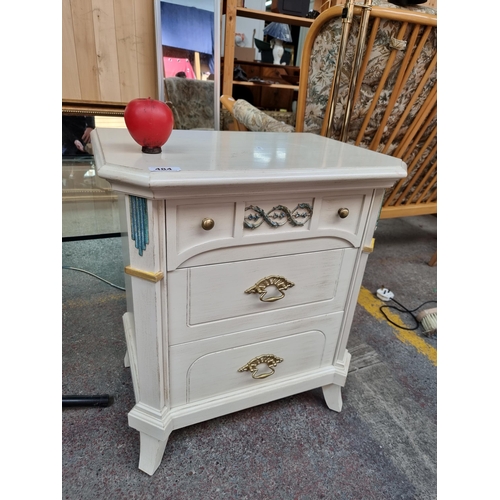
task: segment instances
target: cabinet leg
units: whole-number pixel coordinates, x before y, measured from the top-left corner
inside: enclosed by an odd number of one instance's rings
[[[160,464],[164,453],[168,438],[164,440],[159,440],[146,434],[141,432],[140,435],[140,450],[139,469],[152,476]]]
[[[330,384],[322,387],[324,397],[327,405],[331,410],[335,411],[340,412],[342,408],[342,404],[341,386],[334,384]]]
[[[429,266],[436,266],[437,264],[437,249],[436,251],[433,255],[428,263]]]

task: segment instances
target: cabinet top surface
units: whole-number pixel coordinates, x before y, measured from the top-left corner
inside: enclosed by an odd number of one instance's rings
[[[92,143],[99,176],[111,181],[147,187],[232,184],[251,183],[255,184],[264,183],[322,181],[364,179],[398,179],[406,176],[406,164],[399,159],[312,134],[302,133],[276,133],[182,130],[174,130],[159,155],[142,153],[141,148],[132,138],[127,129],[115,129],[97,128],[92,133]]]

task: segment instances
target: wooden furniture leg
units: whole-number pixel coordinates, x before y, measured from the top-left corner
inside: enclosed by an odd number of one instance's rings
[[[335,384],[330,384],[322,387],[324,397],[327,405],[331,410],[335,411],[340,412],[342,408],[342,404],[341,387]]]
[[[430,265],[428,266],[436,266],[437,264],[437,251],[436,251],[431,258],[428,264]]]
[[[152,476],[160,464],[165,450],[168,439],[163,440],[159,440],[141,431],[140,436],[140,450],[139,469]]]

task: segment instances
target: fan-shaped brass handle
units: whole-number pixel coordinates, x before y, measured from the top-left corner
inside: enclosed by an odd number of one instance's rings
[[[349,209],[347,208],[340,208],[338,211],[338,213],[339,217],[343,219],[347,217],[349,214]]]
[[[264,354],[254,358],[237,371],[240,372],[248,371],[252,373],[252,378],[257,379],[263,379],[268,377],[274,374],[275,372],[274,368],[278,365],[276,364],[283,362],[283,358],[278,357],[273,354]],[[262,373],[258,373],[259,367],[262,364],[266,364],[271,371]]]
[[[273,275],[261,279],[254,285],[246,290],[245,289],[245,293],[256,293],[260,295],[260,300],[264,302],[273,302],[281,299],[285,296],[284,291],[289,288],[294,286],[294,283],[288,280],[282,276]],[[266,297],[267,292],[266,288],[269,286],[275,286],[281,294],[280,296]]]
[[[215,223],[213,219],[209,218],[204,218],[202,221],[201,225],[204,230],[210,230],[214,227]]]

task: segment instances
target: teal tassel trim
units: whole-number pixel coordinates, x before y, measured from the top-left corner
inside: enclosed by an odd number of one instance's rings
[[[149,242],[148,219],[147,203],[146,199],[134,196],[129,196],[130,202],[131,235],[131,239],[135,241],[135,246],[138,250],[141,257]]]

